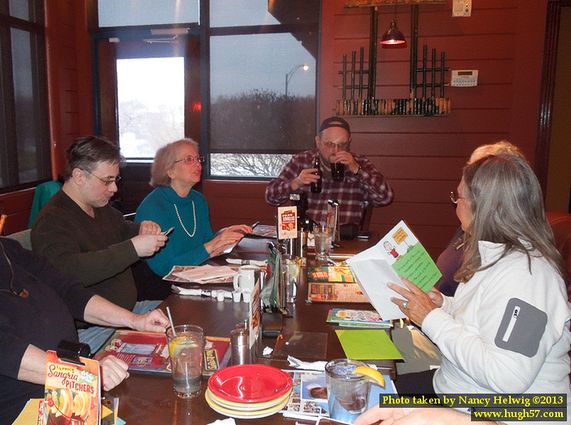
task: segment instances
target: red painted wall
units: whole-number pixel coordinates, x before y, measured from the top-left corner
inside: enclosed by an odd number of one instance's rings
[[[445,118],[385,118],[379,117],[349,118],[353,129],[353,150],[368,156],[390,180],[395,188],[396,198],[392,205],[375,210],[371,226],[374,231],[383,232],[403,217],[408,222],[433,255],[437,255],[448,241],[458,224],[447,194],[456,187],[465,160],[476,146],[506,138],[519,145],[532,162],[536,144],[543,41],[545,29],[546,2],[529,0],[479,0],[473,3],[472,17],[452,18],[450,0],[447,5],[421,5],[419,22],[420,46],[425,43],[445,52],[451,69],[476,69],[480,71],[478,88],[447,88],[446,96],[452,98],[452,113]],[[51,0],[47,3],[50,102],[55,173],[62,171],[64,149],[76,135],[92,132],[92,88],[85,0]],[[345,9],[343,0],[323,0],[318,100],[320,119],[333,114],[336,99],[340,97],[341,56],[368,46],[369,18],[368,9]],[[273,222],[274,212],[263,200],[265,183],[208,181],[202,187],[209,202],[214,228],[260,219],[268,223]],[[406,97],[408,93],[408,66],[409,52],[408,48],[397,50],[378,49],[377,95]],[[399,27],[410,41],[409,7],[400,6],[397,10]],[[392,6],[380,10],[379,32],[383,33],[394,13]]]
[[[48,68],[48,79],[50,122],[50,135],[52,150],[53,178],[65,171],[65,149],[79,134],[91,134],[93,130],[93,100],[89,34],[87,30],[87,21],[86,2],[77,0],[46,0],[46,41]],[[30,208],[34,190],[30,189],[11,193],[0,196],[0,207],[2,212],[8,215],[4,235],[27,228]]]

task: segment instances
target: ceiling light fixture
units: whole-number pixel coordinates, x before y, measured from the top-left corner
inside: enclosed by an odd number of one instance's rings
[[[380,44],[384,46],[401,45],[406,43],[406,40],[402,32],[398,29],[397,25],[396,20],[393,19],[388,30],[383,34]]]

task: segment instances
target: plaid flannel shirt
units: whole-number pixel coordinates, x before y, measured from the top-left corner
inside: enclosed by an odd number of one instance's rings
[[[322,165],[322,193],[312,193],[309,186],[303,186],[294,193],[306,192],[308,201],[307,216],[316,222],[324,224],[326,222],[327,204],[328,200],[339,200],[339,224],[345,224],[350,223],[359,225],[363,212],[363,201],[368,201],[375,207],[387,205],[392,201],[394,194],[387,180],[374,166],[368,159],[352,153],[356,161],[362,167],[355,175],[346,169],[345,177],[342,182],[336,182],[332,180],[330,172],[324,170]],[[292,192],[290,184],[300,173],[304,168],[313,168],[313,161],[318,152],[314,149],[296,154],[284,167],[279,176],[271,181],[266,189],[265,196],[268,203],[275,206],[282,205],[289,201],[289,196]]]

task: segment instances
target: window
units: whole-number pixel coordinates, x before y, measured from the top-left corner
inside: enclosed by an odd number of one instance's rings
[[[43,5],[42,1],[31,0],[27,1],[17,1],[11,0],[8,5],[0,6],[0,50],[1,66],[0,91],[3,101],[0,107],[0,148],[2,152],[0,156],[0,189],[10,189],[51,177],[50,161],[48,124],[45,55]]]
[[[134,29],[119,29],[98,34],[96,38],[97,53],[99,105],[98,133],[119,142],[123,156],[130,162],[150,162],[158,148],[168,143],[186,136],[198,139],[199,129],[196,118],[200,114],[199,110],[189,111],[186,106],[198,103],[200,90],[197,69],[200,61],[197,56],[198,36],[186,28],[174,28],[158,31],[152,28]]]
[[[210,175],[232,177],[275,177],[293,153],[311,147],[315,134],[315,110],[317,39],[319,2],[310,0],[285,2],[261,0],[236,1],[212,0],[210,4],[210,92],[209,129]]]
[[[99,103],[98,132],[112,139],[119,139],[123,156],[132,161],[151,160],[158,147],[185,136],[200,141],[201,149],[208,159],[204,169],[210,176],[233,177],[271,177],[277,175],[292,153],[309,148],[315,135],[317,43],[320,0],[200,0],[201,18],[205,21],[199,25],[182,21],[176,13],[171,19],[161,18],[162,25],[148,25],[148,18],[141,17],[111,29],[100,28],[96,35]],[[99,17],[103,6],[111,7],[112,12],[106,15],[116,18],[124,12],[113,12],[119,3],[108,0],[100,2]],[[160,4],[169,9],[174,4],[172,0],[161,0]]]
[[[194,23],[198,22],[199,6],[199,0],[116,0],[98,0],[98,21],[100,27],[120,27],[163,24]]]
[[[158,148],[170,142],[184,137],[184,57],[168,57],[166,58],[147,58],[117,59],[118,114],[119,118],[119,138],[122,154],[127,158],[152,158]]]

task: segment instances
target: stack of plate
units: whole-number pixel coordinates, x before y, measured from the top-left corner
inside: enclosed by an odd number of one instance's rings
[[[249,364],[228,367],[220,370],[212,375],[208,382],[208,387],[205,394],[205,398],[210,407],[218,413],[234,418],[249,419],[260,418],[272,415],[282,409],[287,403],[292,390],[292,380],[289,374],[277,368],[259,364]]]

